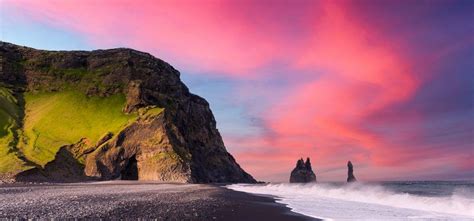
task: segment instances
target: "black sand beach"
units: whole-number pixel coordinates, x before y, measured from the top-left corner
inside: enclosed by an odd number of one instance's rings
[[[281,204],[276,203],[272,197],[258,196],[231,190],[215,185],[175,184],[169,184],[149,182],[119,181],[109,182],[79,183],[67,184],[6,184],[0,185],[0,218],[20,218],[24,219],[37,218],[70,218],[135,219],[139,218],[165,220],[310,220],[314,219],[291,212],[290,209]]]

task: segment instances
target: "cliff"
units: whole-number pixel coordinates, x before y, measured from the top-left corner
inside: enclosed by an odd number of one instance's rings
[[[311,163],[309,158],[308,157],[305,163],[302,158],[297,161],[296,167],[292,170],[290,177],[290,183],[301,183],[316,182],[316,176],[312,169]]]
[[[188,88],[180,81],[180,73],[167,63],[149,54],[125,48],[89,51],[44,51],[0,42],[0,179],[13,179],[23,181],[47,181],[64,182],[86,180],[135,179],[190,183],[229,182],[256,182],[253,178],[243,170],[226,150],[222,139],[216,127],[216,123],[207,101],[200,97],[189,92]]]

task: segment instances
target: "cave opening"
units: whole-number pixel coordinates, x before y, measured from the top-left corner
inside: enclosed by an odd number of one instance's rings
[[[138,166],[136,156],[136,154],[129,159],[127,164],[123,170],[121,172],[121,179],[124,180],[138,180]]]

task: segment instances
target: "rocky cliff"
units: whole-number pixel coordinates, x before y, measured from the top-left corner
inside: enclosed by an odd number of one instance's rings
[[[352,161],[348,161],[347,165],[348,169],[348,173],[347,182],[353,182],[357,181],[353,173],[353,166],[351,162]]]
[[[310,160],[311,159],[307,158],[305,163],[302,158],[297,161],[296,167],[292,170],[290,177],[290,183],[301,183],[316,182],[316,176],[312,169]]]
[[[206,100],[189,92],[187,87],[180,81],[180,73],[167,63],[149,54],[126,48],[89,51],[44,51],[0,42],[0,179],[14,179],[24,181],[54,181],[63,182],[96,179],[100,180],[125,179],[151,180],[190,183],[227,182],[256,182],[253,178],[243,170],[226,150],[222,139],[217,129],[215,120]]]

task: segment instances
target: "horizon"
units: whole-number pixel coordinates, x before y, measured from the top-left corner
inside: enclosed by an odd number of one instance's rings
[[[231,1],[219,3],[208,1],[197,7],[166,1],[162,1],[163,8],[157,7],[149,1],[115,4],[105,1],[81,5],[79,1],[52,1],[46,2],[1,0],[1,41],[44,50],[92,50],[125,47],[148,53],[170,64],[181,73],[181,78],[192,92],[204,98],[209,102],[226,147],[243,169],[260,181],[287,182],[297,159],[309,157],[319,182],[343,182],[347,176],[347,160],[353,161],[355,175],[359,181],[474,181],[474,98],[474,22],[474,1],[442,1],[407,3],[366,1],[356,4],[346,1],[333,2],[300,0],[292,3],[277,1],[269,8],[264,1],[248,2]]]

